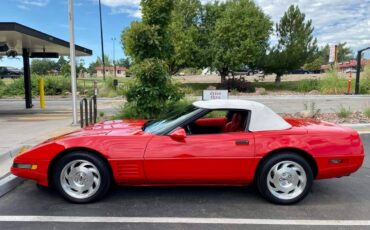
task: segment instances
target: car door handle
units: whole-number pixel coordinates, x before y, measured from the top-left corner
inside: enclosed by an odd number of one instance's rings
[[[249,141],[247,140],[236,140],[235,143],[237,145],[249,145]]]

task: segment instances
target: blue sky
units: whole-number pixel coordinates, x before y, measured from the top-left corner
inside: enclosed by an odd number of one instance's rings
[[[312,19],[315,27],[315,35],[318,39],[319,45],[332,44],[340,42],[347,42],[350,47],[354,50],[361,48],[370,46],[370,0],[259,0],[254,0],[274,22],[278,21],[290,4],[297,4],[300,8],[307,16],[307,18]],[[69,37],[68,28],[68,0],[1,0],[1,8],[0,21],[5,22],[17,22],[63,39],[68,41]],[[103,5],[103,11],[104,39],[105,51],[111,58],[113,53],[113,46],[111,38],[116,37],[116,58],[122,58],[124,55],[120,43],[120,32],[134,20],[140,20],[140,11],[139,6],[140,0],[101,0]],[[76,44],[92,49],[95,54],[91,57],[84,58],[86,64],[94,60],[101,55],[100,46],[100,37],[98,7],[98,0],[74,0]],[[0,64],[21,67],[22,63],[20,59],[16,60],[5,59]],[[200,0],[204,3],[213,0]],[[275,40],[272,36],[271,40]]]
[[[68,14],[68,0],[1,0],[1,8],[7,10],[1,10],[0,21],[5,22],[16,22],[41,31],[65,40],[69,41]],[[100,40],[99,17],[98,5],[97,0],[74,0],[75,26],[75,39],[77,44],[93,50],[94,55],[91,57],[84,57],[85,64],[95,60],[97,55],[101,56]],[[124,57],[120,42],[120,35],[122,30],[129,25],[132,20],[139,20],[138,16],[129,13],[119,12],[117,7],[111,7],[110,2],[103,0],[104,4],[102,9],[105,53],[112,57],[113,55],[113,45],[112,38],[116,37],[116,59]],[[0,63],[0,65],[21,67],[22,63],[21,59],[4,59]]]

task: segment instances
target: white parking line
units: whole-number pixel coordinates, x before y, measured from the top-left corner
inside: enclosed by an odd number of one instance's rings
[[[283,219],[248,219],[226,218],[193,218],[171,217],[106,217],[98,216],[100,217],[93,216],[89,217],[85,216],[84,217],[68,216],[0,216],[0,222],[54,222],[77,223],[147,223],[170,224],[215,224],[238,225],[281,225],[316,226],[370,226],[370,220],[305,220]]]
[[[370,131],[358,131],[359,134],[370,134]]]

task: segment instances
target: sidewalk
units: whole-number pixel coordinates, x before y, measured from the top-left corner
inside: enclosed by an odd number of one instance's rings
[[[33,146],[53,136],[55,136],[78,129],[80,126],[71,126],[71,121],[69,112],[62,114],[37,114],[15,115],[0,115],[0,125],[1,129],[0,134],[0,177],[4,176],[8,172],[12,162],[12,158],[8,157],[4,157],[4,155],[15,154],[11,152],[23,146]]]

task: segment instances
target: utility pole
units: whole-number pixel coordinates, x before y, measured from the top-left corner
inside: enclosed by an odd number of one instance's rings
[[[360,80],[361,64],[362,52],[370,49],[370,47],[363,49],[358,51],[357,56],[357,62],[356,75],[355,90],[355,94],[359,94]]]
[[[100,21],[100,25],[101,41],[101,48],[102,56],[103,72],[103,78],[105,81],[105,62],[104,47],[103,30],[102,21],[102,17],[101,4],[101,0],[99,0],[99,7]]]
[[[70,43],[70,55],[71,75],[71,81],[72,95],[72,99],[73,107],[72,105],[73,113],[73,125],[77,125],[77,116],[76,95],[76,91],[77,93],[76,86],[76,70],[75,49],[75,44],[74,25],[74,21],[73,4],[73,0],[69,0],[69,23]]]
[[[112,38],[113,44],[113,58],[114,72],[114,78],[116,78],[116,67],[115,52],[115,44],[116,38],[114,37]]]

